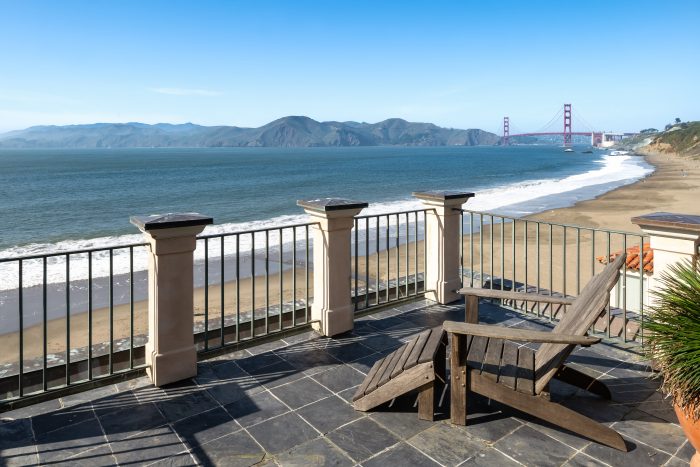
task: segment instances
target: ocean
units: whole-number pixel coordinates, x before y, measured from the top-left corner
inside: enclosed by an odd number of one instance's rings
[[[214,223],[204,233],[239,231],[308,221],[296,200],[323,197],[340,197],[370,202],[364,214],[399,211],[420,208],[420,202],[411,197],[411,192],[425,190],[463,190],[477,193],[465,208],[519,216],[570,205],[640,179],[653,170],[643,159],[632,156],[609,156],[600,151],[585,155],[579,147],[575,153],[565,153],[561,148],[549,146],[461,147],[256,148],[40,150],[0,150],[0,258],[100,247],[144,241],[142,236],[129,222],[130,215],[175,212],[197,212],[214,217]],[[17,288],[17,262],[0,264],[0,291]],[[41,284],[41,268],[26,268],[22,282],[25,287]],[[122,249],[115,258],[115,272],[128,268],[128,252]],[[48,282],[63,281],[63,267],[50,267]],[[71,274],[76,280],[86,275],[78,263]],[[97,276],[107,274],[99,268],[92,272]]]

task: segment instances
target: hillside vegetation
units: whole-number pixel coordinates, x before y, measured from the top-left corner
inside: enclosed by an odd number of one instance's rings
[[[0,135],[0,148],[118,148],[141,147],[307,147],[395,145],[412,146],[465,146],[497,144],[500,139],[497,135],[478,129],[447,129],[428,123],[415,123],[396,118],[372,124],[353,122],[320,122],[304,116],[292,116],[279,119],[258,128],[246,128],[230,126],[202,126],[189,123],[180,125],[131,123],[103,123],[84,125],[54,126],[37,126]]]
[[[687,123],[680,123],[673,126],[669,129],[659,133],[651,138],[650,142],[645,148],[649,150],[662,153],[674,153],[683,156],[696,158],[700,158],[700,122],[689,122]]]

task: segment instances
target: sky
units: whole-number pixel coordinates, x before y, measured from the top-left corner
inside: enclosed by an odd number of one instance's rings
[[[254,127],[287,115],[305,115],[318,120],[375,122],[394,117],[457,128],[479,128],[500,133],[503,116],[510,116],[511,131],[538,131],[568,102],[575,111],[574,130],[634,131],[650,127],[661,127],[675,118],[700,121],[700,1],[661,2],[641,1],[507,1],[495,2],[441,1],[243,1],[70,1],[0,0],[0,132],[47,124],[61,125],[99,122],[192,123]]]

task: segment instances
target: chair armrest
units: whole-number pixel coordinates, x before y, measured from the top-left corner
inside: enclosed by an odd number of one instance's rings
[[[539,294],[520,292],[516,292],[494,289],[472,288],[467,287],[458,290],[457,293],[464,295],[481,297],[482,298],[489,298],[519,300],[546,303],[568,305],[572,305],[576,299],[572,298],[562,297],[557,297]]]
[[[458,334],[468,335],[535,343],[550,343],[565,344],[587,346],[600,342],[600,338],[595,337],[571,335],[555,333],[547,331],[536,331],[525,329],[509,328],[493,325],[483,325],[451,321],[444,321],[443,328],[448,332]]]

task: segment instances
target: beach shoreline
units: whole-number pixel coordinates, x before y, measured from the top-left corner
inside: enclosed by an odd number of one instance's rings
[[[671,154],[647,153],[642,156],[655,168],[652,173],[633,183],[616,188],[592,199],[580,201],[569,207],[553,209],[527,216],[523,219],[633,232],[638,233],[640,229],[629,221],[633,216],[659,211],[668,211],[692,214],[697,212],[696,203],[700,196],[700,166],[697,161],[687,159]],[[60,320],[49,320],[49,353],[64,351],[65,324]],[[41,325],[25,329],[25,358],[40,357]],[[7,363],[16,357],[17,333],[8,333],[0,336],[0,348],[4,357],[0,363]],[[122,305],[115,309],[115,335],[121,337],[129,336],[128,306]],[[108,328],[108,314],[105,308],[93,311],[97,331],[94,342],[101,341]],[[146,333],[146,301],[140,301],[134,304],[136,313],[135,335]],[[78,326],[74,329],[75,345],[84,340],[77,336],[86,336],[87,325],[85,315],[72,317],[71,327]],[[251,309],[250,279],[242,280],[241,308],[247,310]],[[202,312],[204,295],[203,288],[195,288],[195,323],[203,320]],[[510,257],[496,258],[496,266],[503,261],[506,271],[501,271],[496,267],[487,274],[508,277],[507,272],[514,269]],[[235,309],[234,296],[235,281],[226,281],[226,310]],[[214,317],[219,314],[218,301],[218,286],[212,284],[210,311]],[[520,246],[524,232],[519,228],[514,240],[507,238],[502,239],[507,251],[514,242]],[[264,303],[262,278],[257,277],[255,304]],[[305,277],[299,276],[297,282],[297,298],[305,297]],[[382,265],[380,279],[385,280],[396,273],[394,265],[387,275]],[[488,245],[484,245],[484,257],[500,255],[498,251],[489,252]],[[373,280],[376,262],[370,257],[370,280]],[[555,233],[552,240],[555,246],[562,245],[561,236]],[[567,285],[560,285],[572,292],[578,284],[573,284],[570,277]],[[521,277],[526,274],[521,265],[516,265],[516,276]],[[284,301],[292,300],[291,290],[285,290]],[[272,292],[273,302],[279,302],[279,290]],[[467,233],[463,239],[466,253],[470,237]],[[285,284],[290,284],[290,271],[285,271]],[[405,245],[398,254],[403,265]],[[419,269],[423,269],[422,254],[418,254]],[[364,258],[360,257],[359,270],[364,271]],[[480,253],[477,245],[475,261],[480,262]],[[485,226],[483,234],[489,236],[490,226]],[[277,276],[273,274],[272,283],[277,284]],[[389,256],[394,257],[396,249],[392,248]],[[569,244],[566,249],[572,249],[574,244]],[[381,258],[386,258],[386,253],[382,252]],[[380,264],[385,264],[385,260],[380,258]],[[313,272],[309,275],[312,283]]]

